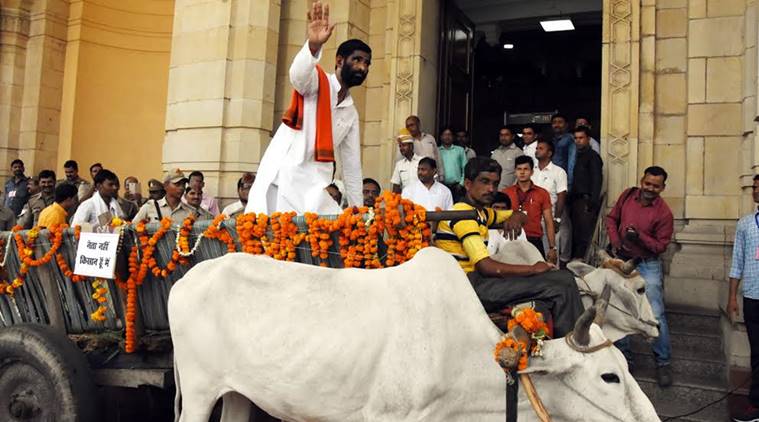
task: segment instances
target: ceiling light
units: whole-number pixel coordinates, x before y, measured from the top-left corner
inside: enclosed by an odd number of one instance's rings
[[[514,49],[514,44],[512,43],[505,43],[504,45],[503,43],[503,48],[506,49]]]
[[[550,32],[565,31],[574,30],[575,28],[571,20],[572,19],[556,19],[554,20],[548,20],[540,21],[540,24],[545,32]]]

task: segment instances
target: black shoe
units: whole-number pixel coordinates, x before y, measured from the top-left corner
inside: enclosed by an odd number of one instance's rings
[[[657,367],[657,379],[659,387],[667,387],[672,385],[673,381],[670,364],[663,366]]]
[[[759,408],[752,405],[748,404],[746,408],[738,415],[732,417],[732,421],[739,422],[759,422]]]

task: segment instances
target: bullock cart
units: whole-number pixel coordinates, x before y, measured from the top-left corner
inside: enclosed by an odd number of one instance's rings
[[[172,351],[167,312],[167,302],[171,286],[185,274],[194,263],[219,257],[229,252],[227,245],[214,239],[201,239],[187,265],[179,266],[165,277],[149,274],[139,289],[136,325],[138,344],[134,353],[124,353],[124,334],[126,310],[126,295],[113,280],[106,280],[104,321],[94,321],[91,315],[98,308],[91,279],[73,283],[57,260],[62,259],[73,269],[76,256],[77,239],[73,228],[64,230],[57,257],[44,264],[30,268],[25,277],[24,284],[11,295],[0,295],[0,421],[31,420],[89,421],[98,419],[97,386],[130,387],[152,386],[162,389],[174,386]],[[0,240],[5,246],[2,265],[5,280],[15,280],[23,263],[12,232],[2,232]],[[177,244],[178,226],[174,226],[156,243],[154,257],[159,266],[164,266],[170,261]],[[122,262],[116,273],[125,273],[127,253],[138,240],[135,226],[127,225],[122,235],[119,256]],[[43,229],[30,247],[34,252],[34,257],[41,257],[53,247],[47,231]],[[427,213],[427,221],[474,218],[473,212],[449,212]],[[307,241],[297,247],[297,262],[316,265],[318,258],[313,258]],[[333,234],[334,242],[329,251],[328,266],[335,268],[343,268],[343,262],[337,248],[337,237]],[[189,239],[192,246],[212,222],[200,221],[193,224]],[[235,219],[221,222],[240,249]],[[295,217],[293,221],[301,232],[308,230],[303,217]],[[149,235],[154,233],[160,226],[156,223],[145,226]],[[384,245],[380,242],[379,247],[381,256]],[[27,232],[18,232],[25,237]]]

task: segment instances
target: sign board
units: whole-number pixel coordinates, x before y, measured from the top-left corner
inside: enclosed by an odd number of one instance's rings
[[[113,279],[116,265],[116,257],[119,240],[119,233],[101,233],[81,232],[78,244],[75,263],[74,274],[91,277]]]

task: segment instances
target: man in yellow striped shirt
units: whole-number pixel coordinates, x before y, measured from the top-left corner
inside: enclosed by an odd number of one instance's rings
[[[455,204],[453,210],[477,210],[478,220],[443,221],[438,226],[435,245],[453,255],[467,274],[474,289],[486,311],[493,312],[508,306],[533,300],[543,303],[549,308],[554,318],[554,335],[559,338],[571,331],[577,318],[582,314],[583,308],[574,277],[569,271],[556,269],[552,264],[541,262],[530,265],[511,264],[499,262],[491,258],[487,250],[488,229],[503,225],[510,237],[516,238],[526,220],[526,215],[508,210],[495,210],[490,207],[500,181],[501,167],[495,160],[483,157],[476,157],[468,161],[464,171],[466,195],[463,201]]]

